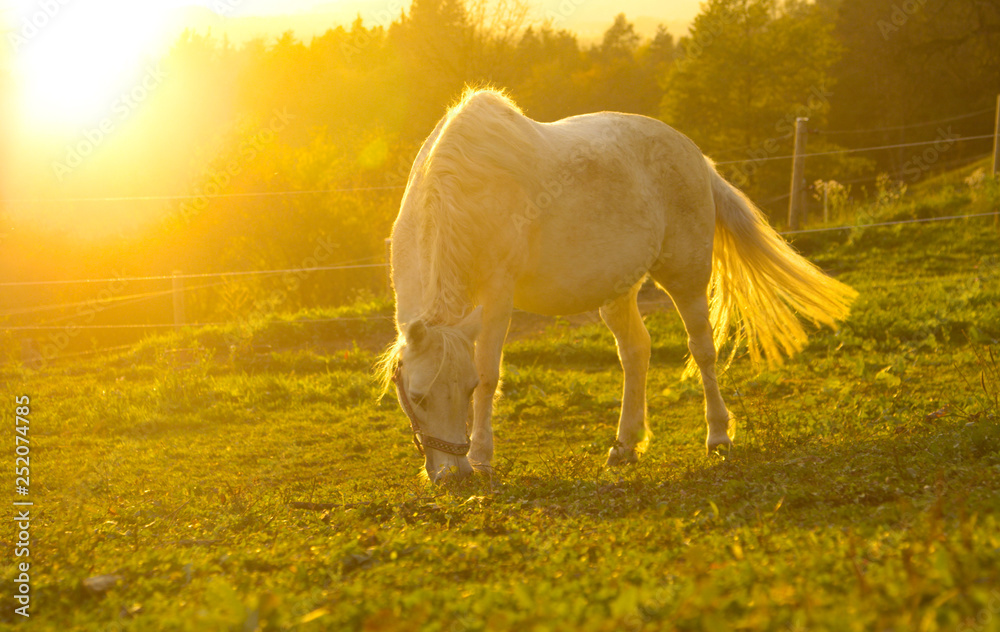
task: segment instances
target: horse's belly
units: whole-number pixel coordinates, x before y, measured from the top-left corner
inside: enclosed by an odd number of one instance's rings
[[[578,313],[596,309],[609,299],[601,293],[593,292],[575,292],[568,288],[540,283],[524,286],[520,286],[515,290],[514,301],[514,306],[518,309],[544,315],[562,315]]]
[[[532,265],[518,278],[514,293],[515,308],[537,313],[552,315],[577,313],[592,310],[623,294],[644,277],[659,255],[659,245],[647,235],[641,238],[632,238],[627,246],[616,244],[611,248],[606,244],[565,244],[566,248],[549,248],[533,257]]]

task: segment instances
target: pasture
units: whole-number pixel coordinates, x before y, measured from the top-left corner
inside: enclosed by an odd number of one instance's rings
[[[815,331],[806,350],[780,367],[754,369],[744,357],[720,376],[725,398],[736,419],[735,449],[728,457],[705,454],[701,389],[697,380],[679,381],[687,344],[677,314],[658,305],[645,309],[654,348],[648,390],[653,442],[639,464],[609,471],[602,466],[617,422],[622,377],[611,335],[594,316],[556,320],[523,319],[505,352],[504,396],[497,406],[495,476],[432,487],[417,476],[421,461],[394,396],[378,400],[370,365],[392,335],[390,304],[374,299],[330,313],[368,318],[325,324],[303,322],[316,314],[284,315],[251,323],[252,341],[232,349],[222,329],[192,329],[148,340],[121,354],[57,364],[41,372],[13,365],[2,369],[5,424],[13,425],[13,397],[31,397],[31,621],[19,621],[7,596],[0,622],[41,630],[588,630],[1000,630],[1000,249],[993,218],[807,234],[795,243],[812,260],[861,293],[841,331]],[[967,193],[947,183],[898,202],[872,207],[869,222],[977,212]],[[13,587],[14,567],[3,567],[3,585]],[[13,549],[12,529],[6,526],[4,549]]]

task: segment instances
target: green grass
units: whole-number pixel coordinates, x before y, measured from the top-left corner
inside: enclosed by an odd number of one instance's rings
[[[646,318],[655,343],[648,389],[653,442],[639,465],[609,472],[602,465],[617,422],[621,377],[610,334],[599,324],[573,326],[560,319],[543,333],[507,345],[504,397],[496,412],[496,477],[433,488],[416,476],[421,463],[398,405],[389,397],[378,405],[369,367],[392,331],[386,304],[344,313],[378,319],[323,325],[306,313],[291,328],[264,321],[233,330],[191,330],[148,341],[118,356],[51,366],[42,372],[10,366],[2,370],[5,424],[13,428],[13,396],[31,395],[32,620],[19,621],[7,596],[0,624],[40,630],[614,630],[1000,630],[1000,271],[997,236],[989,219],[933,225],[870,229],[800,240],[799,246],[862,293],[841,332],[817,331],[807,350],[781,367],[755,371],[742,357],[721,376],[724,394],[737,422],[736,449],[728,459],[704,453],[703,403],[698,383],[678,381],[686,346],[677,316],[657,311]],[[912,215],[929,203],[950,214],[954,196],[928,196],[880,211],[883,217]],[[106,574],[120,578],[110,590],[91,591],[83,581]],[[4,548],[13,550],[12,523],[4,520]],[[13,587],[14,569],[8,562],[1,573],[4,586]],[[297,509],[292,502],[327,503],[325,509]]]

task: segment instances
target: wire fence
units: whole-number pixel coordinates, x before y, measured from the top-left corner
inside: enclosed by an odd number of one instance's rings
[[[791,235],[854,230],[962,220],[971,220],[989,217],[1000,217],[1000,211],[984,213],[856,224],[781,232],[782,235]],[[0,330],[11,331],[46,331],[72,329],[90,330],[141,329],[178,329],[179,323],[150,323],[146,324],[118,324],[96,325],[85,324],[59,325],[50,324],[34,325],[0,326]],[[355,321],[365,321],[384,317],[374,316],[351,316],[314,319],[272,320],[270,324],[291,325]],[[0,313],[0,317],[26,314],[93,304],[94,300],[34,307]],[[172,294],[174,289],[117,297],[110,300],[122,302],[140,301]],[[172,280],[174,276],[144,276],[94,280],[72,280],[64,283],[89,282],[119,282],[139,280]],[[231,326],[234,321],[212,321],[207,322],[183,323],[187,327]],[[239,274],[271,275],[304,270],[300,269],[288,269],[248,271]],[[308,270],[341,270],[358,268],[352,265],[314,267]],[[212,276],[231,276],[232,272],[189,275],[185,278],[202,278]],[[218,282],[185,288],[186,291],[216,286]],[[364,267],[388,267],[388,263],[366,264]],[[888,282],[892,284],[910,284],[914,280]],[[939,276],[926,281],[940,280]]]
[[[849,130],[814,130],[814,133],[825,135],[852,135],[883,132],[922,128],[960,120],[964,120],[988,113],[995,113],[995,108],[989,107],[973,112],[930,121],[871,129]]]
[[[200,279],[217,279],[212,282],[182,288],[182,293],[223,285],[229,278],[270,276],[319,272],[387,268],[389,264],[379,255],[331,265],[293,268],[114,277],[90,279],[12,281],[0,282],[0,289],[144,282],[173,282]],[[8,203],[26,204],[71,203],[109,203],[143,201],[173,201],[200,198],[242,198],[310,195],[355,192],[394,191],[405,189],[402,185],[315,189],[186,195],[165,195],[7,199]],[[8,319],[99,305],[102,310],[158,299],[177,294],[176,286],[170,289],[107,297],[97,300],[74,301],[11,309],[0,312],[0,318]],[[61,315],[41,324],[0,326],[0,331],[15,332],[38,332],[76,330],[140,330],[151,331],[177,328],[181,323],[59,324],[64,321],[76,319],[78,315]],[[1000,216],[1000,211],[985,213],[867,223],[859,223],[785,231],[780,234],[787,236],[963,220]],[[944,142],[959,143],[995,138],[995,133],[961,137],[889,144],[868,147],[838,149],[803,154],[807,158],[930,146]],[[866,130],[810,130],[814,133],[831,136],[917,129],[981,116],[993,109],[989,108],[978,111],[932,121]],[[270,320],[268,324],[291,325],[374,320],[383,316],[346,316],[314,319]],[[794,154],[721,161],[716,165],[729,165],[750,162],[754,163],[793,159]],[[232,326],[234,321],[209,321],[182,324],[191,327]],[[763,206],[789,198],[789,193],[758,203]],[[74,357],[101,351],[93,350],[71,354],[61,354],[60,357]],[[871,181],[871,177],[847,181],[841,184]],[[755,149],[750,148],[720,152],[726,154]],[[104,348],[108,350],[126,348],[130,345]]]
[[[174,194],[129,196],[43,198],[11,198],[4,201],[13,204],[44,204],[94,202],[175,201],[208,198],[241,198],[287,196],[339,193],[403,190],[406,185],[396,185],[347,187],[316,189],[223,193]],[[845,148],[804,154],[805,158],[819,157],[832,155],[861,153],[932,145],[944,142],[955,143],[995,138],[995,133],[988,134],[922,141],[855,148]],[[932,121],[928,121],[907,125],[860,130],[810,130],[814,133],[832,136],[913,129],[980,116],[994,109],[987,108],[978,111]],[[763,162],[793,159],[793,154],[759,158],[753,157],[715,162],[716,166],[751,162]],[[723,154],[760,149],[759,145],[751,145],[741,149],[731,149],[717,152]],[[775,140],[789,139],[792,135],[785,135]]]
[[[188,274],[119,277],[113,277],[97,279],[53,280],[0,283],[0,287],[16,287],[42,285],[103,284],[143,281],[171,281],[175,279],[191,279],[248,276],[263,276],[307,272],[345,270],[390,267],[386,261],[381,263],[353,264],[246,271],[232,271]],[[912,219],[872,223],[859,223],[810,229],[779,231],[782,236],[801,234],[830,232],[878,227],[980,218],[1000,215],[1000,211],[983,213]],[[93,304],[93,300],[46,305],[0,312],[1,317],[64,309]],[[124,302],[154,298],[172,294],[174,289],[108,298],[101,303]],[[219,285],[221,282],[186,287],[185,292]]]
[[[145,276],[117,277],[94,279],[57,280],[7,282],[0,283],[0,287],[42,286],[49,285],[94,284],[102,284],[126,281],[162,281],[178,279],[186,279],[252,276],[287,274],[322,271],[364,269],[368,268],[385,267],[386,263],[371,263],[369,264],[347,264],[266,270],[212,272],[200,273]],[[375,259],[380,257],[370,257],[365,260]]]
[[[137,329],[176,329],[180,326],[175,323],[152,323],[148,324],[122,324],[55,326],[37,325],[0,327],[0,330],[13,331],[43,331],[73,329],[92,330]],[[316,324],[338,322],[366,322],[378,319],[392,320],[387,316],[371,316],[343,317],[335,317],[316,319],[270,320],[268,324],[289,325]],[[233,325],[235,321],[216,321],[210,322],[185,323],[183,327],[199,328],[204,327],[217,327]]]
[[[21,204],[55,203],[98,202],[166,201],[175,201],[206,198],[212,199],[223,198],[237,198],[283,196],[338,193],[351,192],[363,192],[404,189],[405,185],[392,185],[388,186],[373,186],[334,188],[305,190],[293,190],[250,192],[183,194],[132,196],[93,197],[39,198],[16,198],[7,200],[7,202]]]
[[[904,148],[908,148],[933,145],[938,145],[942,143],[954,143],[977,140],[992,139],[996,135],[990,134],[943,139],[939,138],[934,140],[905,143],[901,143],[854,149],[841,149],[801,154],[801,157],[808,158],[835,155],[859,153]],[[737,164],[750,161],[757,162],[763,162],[792,159],[796,157],[793,153],[786,155],[725,161],[714,163],[719,165]]]
[[[911,224],[917,224],[970,219],[985,217],[994,217],[1000,215],[1000,211],[963,215],[957,215],[927,218],[921,218],[883,222],[861,223],[850,225],[809,229],[790,230],[779,233],[784,236],[798,234],[817,233],[891,226]]]

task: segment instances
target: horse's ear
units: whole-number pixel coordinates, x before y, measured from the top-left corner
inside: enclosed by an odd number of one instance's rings
[[[474,341],[481,330],[483,306],[478,306],[457,325],[459,330],[469,341]]]
[[[425,342],[427,335],[427,329],[425,323],[421,320],[418,319],[406,327],[405,331],[405,335],[407,343],[415,348],[419,348]]]

